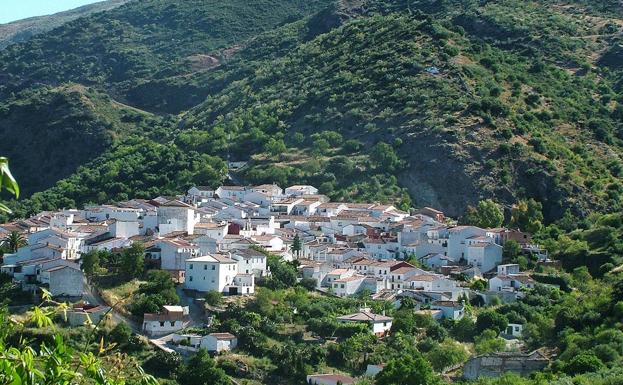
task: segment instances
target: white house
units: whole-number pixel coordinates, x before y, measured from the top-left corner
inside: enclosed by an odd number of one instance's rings
[[[436,301],[431,305],[431,309],[435,310],[439,310],[443,312],[443,317],[447,319],[456,320],[460,320],[465,314],[465,307],[463,303],[458,301]]]
[[[126,238],[112,237],[113,238],[95,239],[91,239],[85,240],[85,243],[83,247],[84,252],[88,252],[94,250],[106,250],[110,251],[117,248],[129,247],[131,244],[133,242]]]
[[[155,242],[155,246],[160,249],[161,269],[165,270],[176,271],[185,270],[185,261],[188,259],[193,258],[199,255],[200,248],[197,246],[185,240],[177,238],[171,239],[160,239]]]
[[[294,205],[291,213],[294,215],[299,215],[308,216],[316,214],[317,208],[323,203],[319,200],[314,200],[306,199]]]
[[[283,189],[277,185],[275,184],[265,184],[261,185],[258,185],[249,187],[248,190],[254,192],[258,192],[263,193],[272,198],[273,199],[279,197],[283,195]]]
[[[523,288],[534,288],[535,282],[532,278],[527,275],[517,274],[513,274],[511,275],[499,275],[494,277],[489,280],[489,290],[493,292],[509,291],[512,292],[521,290]]]
[[[157,209],[158,225],[160,235],[165,235],[175,231],[182,231],[186,232],[190,235],[192,235],[194,230],[195,224],[200,221],[200,217],[198,213],[196,213],[194,207],[178,200],[173,200],[162,203]]]
[[[241,226],[240,234],[248,236],[258,235],[262,235],[275,234],[277,229],[279,229],[281,224],[275,221],[275,216],[254,216],[256,217],[245,218],[247,219],[233,222]]]
[[[475,226],[458,226],[448,229],[447,256],[453,259],[452,260],[457,262],[467,257],[466,244],[466,239],[476,236],[485,236],[486,232],[485,230]]]
[[[49,289],[48,289],[53,297],[80,297],[83,293],[83,273],[79,268],[65,265],[54,267],[41,272],[41,282],[49,284]]]
[[[363,283],[366,278],[367,277],[363,275],[356,274],[347,277],[335,279],[332,283],[332,287],[335,294],[340,297],[345,297],[353,295],[360,291]]]
[[[193,241],[200,249],[200,255],[205,255],[215,253],[217,252],[219,245],[219,241],[206,235],[195,238]]]
[[[519,338],[522,336],[523,332],[523,324],[509,323],[504,333],[505,334],[512,337]]]
[[[238,262],[226,256],[217,254],[213,254],[190,259],[186,261],[185,280],[185,289],[194,290],[201,292],[215,291],[230,294],[254,294],[254,274],[238,273]]]
[[[230,333],[211,333],[201,338],[201,342],[200,347],[210,352],[214,352],[219,353],[223,351],[229,351],[237,347],[238,342],[237,337]]]
[[[215,222],[203,223],[195,223],[194,230],[194,234],[202,235],[206,235],[211,238],[216,240],[223,239],[228,233],[228,222],[213,223]]]
[[[195,200],[199,200],[204,199],[213,198],[215,191],[208,186],[192,186],[188,191],[188,196],[195,198]]]
[[[354,270],[348,269],[333,269],[326,274],[321,286],[333,287],[332,283],[337,280],[352,276],[356,273]]]
[[[340,374],[314,374],[310,375],[307,375],[306,380],[307,384],[312,385],[351,385],[356,383],[355,379],[349,376]]]
[[[299,269],[304,279],[312,279],[316,280],[316,287],[319,288],[323,285],[327,286],[325,280],[328,273],[333,270],[330,265],[321,262],[309,260],[299,260]]]
[[[255,283],[255,275],[251,274],[238,273],[233,279],[233,283],[226,288],[226,292],[230,295],[243,295],[254,294]]]
[[[348,323],[365,323],[369,325],[371,329],[372,333],[379,337],[384,336],[390,331],[392,324],[393,319],[384,315],[380,315],[372,313],[367,309],[361,309],[360,312],[343,316],[337,318],[339,322]]]
[[[453,262],[451,258],[448,257],[442,253],[430,253],[418,258],[418,259],[423,265],[429,267],[427,268],[435,269],[439,268],[443,266],[447,266],[451,262]]]
[[[292,196],[310,195],[314,195],[318,194],[318,189],[313,186],[309,185],[292,185],[294,186],[287,187],[285,190],[285,195]]]
[[[215,191],[215,195],[222,199],[230,199],[234,201],[241,201],[246,193],[247,192],[247,188],[243,186],[221,186]]]
[[[83,304],[75,304],[71,309],[67,310],[67,322],[72,326],[83,326],[87,324],[95,325],[109,312],[110,308],[106,306]]]
[[[406,281],[407,287],[411,289],[427,291],[449,291],[453,289],[456,285],[453,281],[442,276],[433,274],[420,274],[410,277]]]
[[[146,313],[144,316],[142,328],[145,333],[151,336],[160,336],[170,334],[185,328],[190,323],[189,308],[180,306],[164,306],[163,311],[159,313]]]
[[[202,292],[215,291],[220,292],[224,292],[226,287],[232,284],[236,275],[238,274],[237,261],[225,256],[217,254],[213,254],[194,258],[186,260],[185,271],[185,288]]]
[[[388,285],[391,290],[396,290],[406,288],[409,286],[409,279],[414,276],[427,273],[424,270],[410,266],[403,266],[397,268],[390,271],[388,279]]]
[[[258,243],[262,247],[269,251],[280,251],[284,249],[284,244],[283,239],[276,235],[267,234],[265,235],[255,235],[250,237],[250,239]]]
[[[121,207],[110,205],[97,205],[95,206],[85,206],[83,213],[84,218],[90,221],[105,221],[111,219],[115,219],[121,221],[137,221],[141,215],[143,210],[137,208]]]
[[[483,272],[487,272],[493,269],[502,262],[503,255],[503,247],[492,242],[478,242],[467,245],[466,261],[473,266],[478,267]]]
[[[321,215],[329,217],[336,216],[341,212],[349,207],[346,204],[337,202],[325,202],[318,206],[316,211],[318,215]]]
[[[519,274],[520,272],[520,268],[518,264],[505,264],[503,265],[498,265],[497,268],[497,275],[500,276],[510,275],[515,274]]]
[[[28,235],[28,245],[56,246],[65,250],[66,252],[65,259],[78,259],[80,256],[80,252],[82,248],[83,238],[77,233],[54,228],[50,228]],[[17,254],[21,254],[19,249]]]
[[[267,275],[267,257],[262,253],[252,249],[234,249],[229,252],[230,258],[238,262],[238,272],[245,274],[253,274],[257,277],[262,277]]]
[[[305,200],[301,198],[290,197],[290,198],[281,199],[281,200],[273,202],[271,206],[271,213],[278,215],[290,215],[297,204],[301,203]]]
[[[254,191],[250,191],[245,193],[243,197],[243,201],[253,203],[263,208],[269,208],[274,198],[268,194],[260,192]]]

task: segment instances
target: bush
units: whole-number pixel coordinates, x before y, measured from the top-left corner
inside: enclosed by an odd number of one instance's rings
[[[223,301],[223,297],[222,293],[219,292],[214,290],[211,290],[206,293],[205,297],[204,297],[207,304],[213,306],[217,306],[221,305]]]
[[[592,353],[582,353],[572,358],[568,363],[563,366],[563,371],[569,375],[574,375],[586,373],[591,372],[596,372],[604,368],[605,366],[601,360],[596,356]]]
[[[485,310],[478,315],[476,323],[476,329],[479,334],[486,330],[492,330],[498,335],[505,330],[508,324],[508,320],[506,316],[498,313],[492,310]]]
[[[307,290],[312,291],[316,289],[317,285],[317,280],[313,278],[305,278],[300,281],[300,285],[307,289]]]
[[[159,377],[172,377],[177,371],[182,364],[182,360],[181,356],[177,353],[169,353],[158,349],[155,354],[143,364],[144,368],[148,370]]]
[[[120,345],[124,345],[129,343],[130,338],[132,335],[132,331],[130,327],[124,322],[120,322],[113,328],[109,334],[109,337],[113,343],[114,342]]]

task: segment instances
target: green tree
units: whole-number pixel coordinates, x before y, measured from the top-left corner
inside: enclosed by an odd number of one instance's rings
[[[435,374],[429,363],[422,356],[404,355],[403,356],[390,360],[384,369],[376,377],[376,385],[435,385],[440,383],[439,379]]]
[[[232,385],[232,383],[223,370],[217,367],[215,361],[211,358],[206,350],[202,349],[190,359],[186,365],[183,365],[178,374],[178,383],[186,385]]]
[[[379,142],[374,146],[370,155],[371,160],[375,166],[377,168],[381,169],[386,172],[393,172],[400,166],[401,162],[398,156],[391,145],[383,142]]]
[[[594,353],[585,352],[575,356],[567,363],[563,367],[564,372],[570,375],[574,375],[586,373],[591,372],[596,372],[600,370],[606,366],[603,363]]]
[[[132,335],[132,331],[130,327],[126,323],[122,321],[117,324],[111,331],[109,335],[110,339],[114,342],[118,344],[123,345],[128,343]]]
[[[292,250],[296,256],[297,255],[298,255],[302,249],[302,243],[298,233],[297,233],[293,239],[292,248]]]
[[[436,371],[441,372],[446,368],[466,361],[469,356],[468,352],[463,345],[454,341],[447,339],[443,343],[435,345],[426,355],[432,366]]]
[[[267,266],[270,268],[271,276],[262,282],[266,286],[272,289],[283,289],[295,286],[297,283],[297,271],[293,264],[287,262],[282,260],[281,257],[267,253],[262,249],[257,249],[267,255]]]
[[[486,290],[487,286],[487,281],[483,279],[475,279],[471,282],[470,287],[471,289],[477,291],[482,291]]]
[[[23,235],[16,231],[12,231],[6,235],[0,244],[10,253],[15,253],[21,247],[26,245],[26,240]]]
[[[542,211],[542,204],[531,198],[532,199],[522,200],[513,206],[511,212],[511,217],[510,226],[525,231],[532,233],[538,232],[542,227],[543,216]]]
[[[476,329],[478,333],[482,333],[485,330],[489,329],[494,331],[498,334],[505,330],[508,324],[508,320],[506,316],[497,312],[493,310],[484,310],[478,315],[476,323]]]
[[[204,297],[205,299],[207,304],[213,306],[219,306],[223,303],[223,298],[222,293],[219,292],[215,290],[209,290]]]
[[[340,344],[340,350],[343,356],[344,360],[351,369],[357,370],[361,369],[361,365],[365,362],[367,357],[373,350],[377,343],[376,337],[369,331],[356,334],[348,338]]]
[[[129,278],[138,278],[143,274],[144,270],[144,266],[145,250],[143,245],[138,242],[134,242],[130,247],[123,250],[121,258],[121,270],[124,275]]]
[[[509,240],[504,243],[503,251],[503,255],[505,259],[506,258],[511,261],[516,261],[519,256],[521,253],[521,247],[517,241],[513,240]]]
[[[464,222],[470,225],[486,228],[493,228],[500,227],[505,219],[501,208],[497,203],[490,199],[486,199],[479,202],[476,208],[469,206],[464,218]]]
[[[456,322],[453,326],[451,330],[451,335],[458,340],[462,342],[468,342],[472,341],[476,333],[476,327],[474,322],[471,317],[466,316]]]
[[[92,277],[96,271],[98,271],[100,264],[100,252],[96,250],[92,250],[82,255],[81,260],[81,268],[87,277]]]
[[[506,345],[504,340],[498,337],[498,334],[493,330],[487,329],[475,338],[475,344],[474,342],[475,349],[478,354],[484,354],[486,353],[503,351]]]
[[[264,146],[264,150],[268,153],[273,156],[277,156],[282,154],[286,152],[287,148],[284,141],[280,139],[271,138]]]

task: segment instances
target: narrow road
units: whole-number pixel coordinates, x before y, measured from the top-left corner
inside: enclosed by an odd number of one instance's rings
[[[185,293],[183,289],[183,285],[179,285],[176,287],[176,291],[180,299],[180,306],[189,306],[189,314],[191,321],[190,326],[203,326],[205,322],[204,310],[201,305],[196,303],[193,298],[189,296]]]
[[[92,305],[111,306],[104,301],[99,295],[95,289],[87,282],[85,277],[83,293],[83,299]],[[142,329],[140,324],[134,320],[131,319],[120,313],[113,307],[110,313],[113,320],[117,323],[124,322],[131,328],[134,333],[138,334],[142,334]]]

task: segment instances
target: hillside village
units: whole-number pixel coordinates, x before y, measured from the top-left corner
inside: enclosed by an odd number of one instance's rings
[[[365,294],[372,300],[392,301],[397,307],[407,298],[417,303],[417,312],[437,320],[459,320],[465,316],[465,306],[470,303],[513,302],[523,295],[522,288],[534,288],[535,281],[516,264],[505,263],[503,251],[505,243],[512,241],[543,263],[548,263],[547,252],[532,242],[530,234],[514,229],[503,228],[485,229],[474,226],[458,226],[441,212],[430,207],[404,212],[391,205],[374,203],[332,202],[314,187],[298,185],[285,188],[270,184],[254,186],[221,186],[215,190],[200,186],[192,187],[185,195],[144,200],[136,199],[109,205],[96,205],[39,214],[30,218],[0,225],[0,238],[16,232],[28,241],[14,253],[5,254],[1,270],[28,292],[43,286],[54,297],[68,298],[77,303],[71,311],[71,324],[80,325],[87,319],[96,323],[109,309],[110,303],[89,303],[91,289],[81,269],[81,255],[100,250],[119,252],[138,243],[144,246],[146,268],[165,270],[189,298],[201,298],[211,291],[230,296],[253,296],[257,279],[272,275],[267,263],[267,255],[279,256],[282,261],[295,262],[301,281],[311,282],[315,290],[328,296],[349,297]],[[157,313],[144,313],[140,332],[153,339],[155,345],[167,351],[205,347],[216,353],[236,347],[237,338],[229,333],[214,333],[204,336],[180,332],[193,324],[189,307],[170,304]],[[363,308],[359,312],[338,317],[337,321],[344,323],[364,323],[379,338],[386,336],[392,328],[392,318]],[[508,336],[520,337],[522,325],[509,324]],[[469,281],[488,279],[482,290],[472,290]],[[331,383],[311,378],[318,384]]]

